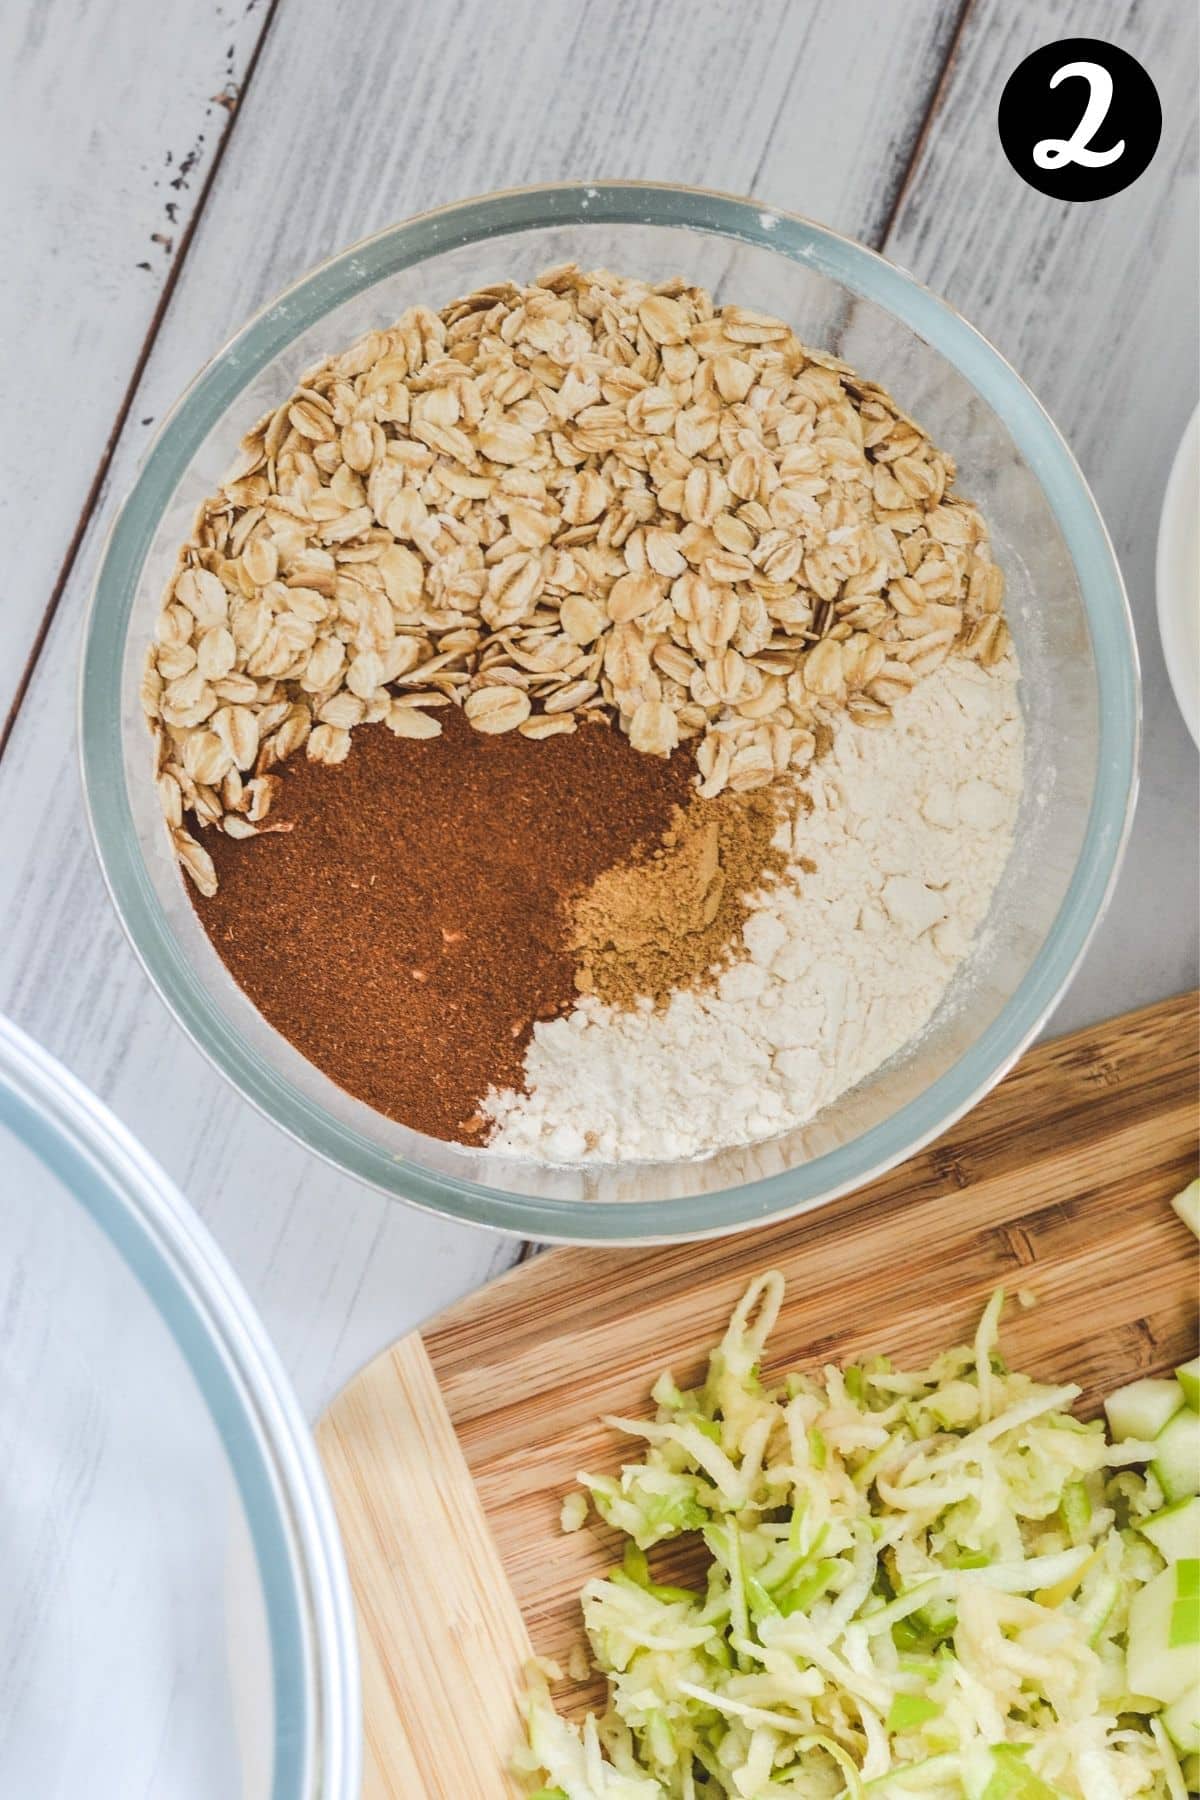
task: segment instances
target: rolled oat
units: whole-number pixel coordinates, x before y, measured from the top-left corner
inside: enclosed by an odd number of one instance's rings
[[[271,806],[270,770],[301,749],[317,763],[344,761],[358,724],[383,721],[400,736],[437,736],[436,702],[460,704],[477,730],[541,737],[573,730],[578,719],[609,718],[649,755],[695,739],[702,795],[753,790],[808,764],[837,716],[885,726],[896,703],[954,650],[993,667],[1008,651],[1001,582],[978,511],[953,491],[954,465],[875,383],[799,342],[786,324],[675,280],[657,285],[567,265],[525,288],[499,283],[434,312],[419,307],[311,371],[294,394],[249,433],[221,490],[203,505],[164,601],[141,692],[156,741],[158,790],[179,859],[204,893],[217,877],[194,829],[214,823],[236,838],[262,830]]]

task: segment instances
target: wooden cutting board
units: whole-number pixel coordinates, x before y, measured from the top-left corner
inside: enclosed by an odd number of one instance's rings
[[[396,1344],[361,1372],[331,1405],[316,1434],[339,1513],[359,1611],[366,1733],[366,1800],[509,1800],[507,1761],[519,1739],[521,1667],[531,1648],[562,1661],[580,1634],[577,1594],[584,1580],[612,1564],[614,1539],[600,1526],[563,1536],[558,1508],[577,1471],[617,1468],[623,1442],[598,1423],[601,1414],[646,1411],[650,1382],[668,1365],[684,1385],[694,1382],[749,1277],[771,1266],[787,1276],[787,1300],[769,1348],[768,1371],[879,1352],[919,1360],[968,1336],[995,1285],[1030,1290],[1038,1306],[1008,1310],[1002,1340],[1011,1361],[1049,1380],[1082,1382],[1085,1408],[1125,1380],[1167,1370],[1196,1352],[1197,1247],[1167,1202],[1195,1171],[1197,1151],[1197,997],[1190,994],[1039,1048],[944,1138],[864,1190],[807,1216],[722,1240],[637,1251],[556,1250],[535,1258]],[[579,1712],[596,1694],[564,1688],[560,1703]]]

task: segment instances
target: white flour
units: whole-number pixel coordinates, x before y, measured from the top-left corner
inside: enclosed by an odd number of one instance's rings
[[[891,728],[871,730],[843,720],[831,750],[804,784],[813,810],[799,813],[791,829],[794,885],[781,886],[745,921],[744,955],[722,974],[713,992],[677,992],[662,1011],[617,1012],[595,1001],[582,1000],[567,1018],[538,1026],[526,1057],[527,1093],[492,1095],[488,1109],[498,1123],[490,1148],[554,1162],[689,1158],[773,1135],[803,1123],[873,1070],[925,1026],[984,917],[1010,848],[1022,782],[1022,731],[1014,662],[988,673],[957,657],[920,683],[897,707]],[[816,864],[815,874],[798,866],[802,857]]]

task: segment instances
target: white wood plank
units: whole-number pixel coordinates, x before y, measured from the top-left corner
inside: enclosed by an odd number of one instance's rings
[[[86,0],[41,0],[0,7],[0,240],[7,246],[8,264],[0,292],[0,382],[8,425],[0,490],[0,535],[5,545],[4,631],[0,634],[0,724],[6,715],[218,145],[229,125],[244,72],[268,12],[262,0],[131,0],[103,7]]]
[[[459,0],[436,7],[368,0],[354,8],[354,29],[334,33],[324,0],[283,0],[118,446],[103,503],[93,518],[0,770],[0,804],[9,848],[0,865],[0,1004],[106,1097],[189,1192],[245,1280],[309,1405],[317,1405],[371,1352],[486,1276],[518,1246],[397,1208],[314,1164],[228,1092],[159,1007],[115,924],[85,839],[73,747],[73,693],[80,621],[114,498],[128,487],[145,435],[137,420],[161,414],[198,364],[262,299],[339,245],[421,207],[490,187],[592,173],[703,182],[823,214],[848,233],[870,236],[882,226],[936,75],[953,18],[930,0],[904,8],[873,0],[848,12],[835,0],[803,7],[765,0],[753,8],[675,0],[648,9],[631,0],[546,7],[533,0]],[[710,98],[719,82],[727,121],[714,134]],[[854,70],[854,83],[839,93],[831,76]]]
[[[1081,462],[1112,533],[1134,611],[1145,683],[1145,733],[1141,796],[1134,831],[1112,907],[1052,1027],[1070,1030],[1193,986],[1197,981],[1196,759],[1165,674],[1155,616],[1154,553],[1162,497],[1174,452],[1197,398],[1197,232],[1197,12],[1181,0],[1096,7],[1087,0],[975,0],[919,162],[886,245],[887,253],[955,303],[1008,357],[1054,417]],[[1073,35],[1098,35],[1127,49],[1145,65],[1157,85],[1165,121],[1157,158],[1136,184],[1108,200],[1079,206],[1035,194],[1006,164],[995,128],[996,107],[1008,74],[1038,44]]]
[[[885,221],[951,36],[955,10],[936,0],[895,8],[889,0],[863,0],[850,10],[835,0],[758,0],[737,7],[726,0],[568,0],[550,7],[537,0],[444,0],[435,13],[417,0],[369,0],[355,9],[355,30],[331,35],[323,0],[286,0],[268,40],[233,146],[193,245],[194,272],[174,298],[149,374],[164,377],[163,399],[266,298],[306,269],[360,236],[421,210],[488,190],[581,176],[676,181],[749,193],[871,239]],[[714,132],[710,97],[719,82],[723,122]]]

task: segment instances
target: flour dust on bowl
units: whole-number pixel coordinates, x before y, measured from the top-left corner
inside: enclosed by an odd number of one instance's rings
[[[98,582],[85,655],[81,742],[89,810],[107,882],[134,945],[177,1018],[247,1097],[319,1154],[398,1197],[508,1230],[594,1240],[704,1235],[815,1204],[862,1182],[944,1128],[996,1080],[1045,1019],[1080,958],[1114,880],[1134,798],[1139,694],[1129,615],[1105,530],[1068,450],[1009,366],[947,308],[881,259],[817,226],[714,194],[603,183],[499,195],[410,221],[324,266],[259,317],[205,371],[167,422],[114,529]]]
[[[6,1258],[2,1287],[6,1365],[0,1408],[6,1551],[0,1576],[0,1641],[8,1674],[0,1746],[0,1791],[48,1800],[153,1800],[353,1800],[359,1790],[359,1694],[353,1618],[340,1540],[306,1424],[268,1342],[235,1278],[184,1201],[114,1118],[55,1062],[7,1022],[0,1020],[0,1184],[4,1199]]]

